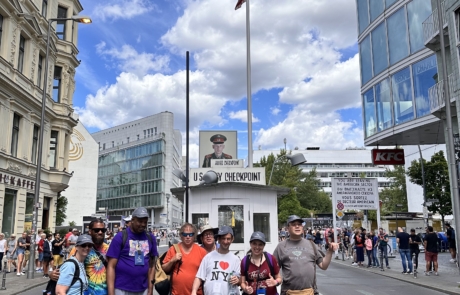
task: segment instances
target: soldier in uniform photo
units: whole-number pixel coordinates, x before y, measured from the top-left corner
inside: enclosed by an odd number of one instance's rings
[[[224,147],[225,149],[225,145],[224,143],[227,139],[224,135],[218,134],[214,134],[209,140],[213,143],[212,148],[214,149],[214,153],[206,155],[205,155],[202,167],[204,168],[212,166],[211,165],[211,159],[232,159],[232,156],[228,154],[223,153]]]

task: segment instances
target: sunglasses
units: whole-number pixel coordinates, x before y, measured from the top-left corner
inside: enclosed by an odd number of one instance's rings
[[[194,233],[184,233],[184,232],[180,234],[184,237],[193,237],[194,235]]]
[[[90,248],[90,249],[94,246],[91,244],[84,244],[80,245],[80,247],[85,248]]]
[[[99,233],[100,232],[105,233],[107,230],[107,228],[92,228],[91,230],[95,232],[95,233]]]

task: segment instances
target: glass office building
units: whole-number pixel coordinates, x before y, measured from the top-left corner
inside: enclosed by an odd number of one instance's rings
[[[169,193],[171,188],[181,186],[181,181],[171,173],[175,169],[180,169],[182,161],[181,150],[182,144],[180,131],[173,129],[173,114],[168,111],[97,132],[92,135],[99,144],[98,178],[97,201],[96,208],[100,213],[108,211],[110,215],[130,215],[134,209],[141,206],[147,208],[151,216],[150,221],[152,225],[168,227],[181,224],[182,216],[182,206],[176,206],[178,201]]]

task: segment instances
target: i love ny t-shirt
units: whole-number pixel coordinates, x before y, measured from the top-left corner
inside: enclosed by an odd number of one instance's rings
[[[229,285],[228,281],[232,272],[236,275],[240,277],[240,261],[238,257],[231,252],[224,254],[219,254],[216,249],[205,256],[201,263],[196,276],[205,282],[204,287],[204,295],[225,295],[229,294]]]

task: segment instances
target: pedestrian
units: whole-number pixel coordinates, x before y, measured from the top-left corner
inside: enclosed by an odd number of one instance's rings
[[[3,263],[2,263],[5,253],[8,248],[7,241],[6,241],[4,233],[0,233],[0,272],[2,269]]]
[[[11,234],[9,239],[7,242],[7,258],[8,262],[7,263],[8,265],[8,269],[7,273],[10,273],[11,271],[11,265],[13,265],[15,269],[13,270],[16,271],[17,266],[15,261],[17,257],[17,242],[14,234]]]
[[[319,249],[321,249],[322,243],[321,233],[319,229],[318,228],[315,234],[315,243]]]
[[[303,229],[302,225],[303,221],[299,216],[292,215],[287,218],[288,230],[290,237],[284,241],[278,244],[273,254],[275,258],[282,270],[283,280],[281,287],[281,295],[285,295],[290,291],[303,291],[303,294],[312,294],[316,293],[316,265],[324,271],[328,268],[333,254],[338,248],[338,244],[333,242],[329,243],[329,248],[324,258],[311,240],[302,239]]]
[[[155,260],[158,255],[156,240],[151,234],[146,231],[149,215],[147,211],[144,207],[140,207],[134,210],[130,224],[125,233],[126,241],[123,240],[123,231],[118,233],[113,239],[107,253],[108,260],[107,273],[107,281],[108,295],[142,295],[146,292],[150,295],[153,291],[153,283],[155,272]]]
[[[235,295],[239,294],[239,290],[238,286],[240,281],[240,261],[237,256],[230,252],[230,247],[234,239],[234,233],[232,228],[228,226],[221,226],[217,234],[218,240],[220,247],[206,255],[201,263],[193,283],[191,295],[196,295],[203,282],[204,282],[204,295],[223,294]]]
[[[205,249],[208,253],[216,249],[216,245],[215,236],[218,232],[218,228],[213,228],[213,227],[209,225],[205,225],[202,229],[200,234],[197,236],[198,242],[199,243],[201,243],[201,247]]]
[[[419,236],[415,234],[415,229],[411,229],[411,233],[409,237],[410,252],[411,260],[413,256],[415,258],[413,264],[413,272],[415,273],[418,267],[418,259],[420,251],[419,246],[421,244],[421,240]]]
[[[181,241],[178,245],[180,252],[176,253],[175,247],[170,247],[163,261],[162,268],[167,274],[173,272],[173,276],[171,288],[171,294],[174,295],[191,294],[192,290],[192,286],[195,279],[195,276],[200,266],[202,260],[208,253],[206,250],[195,243],[195,239],[197,231],[196,227],[189,223],[184,223],[180,229],[180,237]],[[203,290],[199,289],[196,294],[201,295]]]
[[[456,242],[455,231],[450,224],[451,223],[446,222],[445,225],[447,229],[446,234],[448,242],[449,248],[449,249],[451,256],[450,263],[455,263],[457,262],[456,253]]]
[[[66,241],[66,239],[61,240],[60,235],[58,232],[54,233],[54,239],[52,242],[52,248],[53,260],[54,264],[53,267],[54,269],[59,267],[64,261],[63,248],[63,246]]]
[[[371,233],[373,249],[372,251],[373,253],[373,267],[380,267],[380,265],[378,257],[378,247],[377,249],[378,244],[378,240],[379,240],[377,235],[375,235],[374,231],[369,232]]]
[[[51,262],[53,258],[52,251],[52,245],[51,241],[53,237],[52,233],[47,233],[45,239],[43,242],[43,278],[47,278],[49,277],[49,273],[50,263]]]
[[[46,234],[43,233],[43,230],[42,233],[40,235],[40,239],[37,244],[38,259],[38,263],[35,265],[39,267],[35,269],[38,272],[43,272],[43,248],[44,242],[46,238]]]
[[[21,237],[19,239],[18,237],[16,249],[18,261],[17,262],[17,276],[24,275],[25,272],[23,270],[23,265],[25,254],[26,249],[27,245],[27,239],[26,241],[27,233],[25,232],[23,232]]]
[[[240,274],[241,272],[241,288],[245,294],[260,294],[261,290],[266,295],[276,295],[277,291],[276,287],[280,285],[282,281],[280,273],[280,268],[277,261],[271,254],[264,252],[264,248],[266,243],[265,236],[262,232],[255,232],[251,235],[250,242],[250,249],[247,255],[243,259],[241,263]]]
[[[390,269],[388,258],[388,240],[389,242],[388,234],[385,233],[383,228],[380,228],[379,231],[378,240],[378,244],[377,242],[376,247],[378,247],[380,254],[381,260],[380,264],[382,272],[383,270],[383,257],[385,258],[386,268]]]
[[[35,265],[36,269],[34,269],[38,272],[40,272],[42,268],[42,260],[40,260],[40,250],[38,246],[39,242],[43,239],[42,236],[44,233],[43,229],[38,229],[35,239],[36,254],[35,257]],[[45,236],[46,238],[46,235]]]
[[[88,278],[84,266],[84,262],[88,254],[94,245],[90,235],[86,234],[79,236],[75,245],[76,250],[74,255],[70,256],[69,260],[73,260],[77,263],[79,270],[79,277],[77,281],[73,284],[72,283],[76,269],[76,264],[68,262],[62,265],[59,270],[60,274],[56,287],[56,295],[78,295],[85,294],[80,290],[86,291],[88,288]]]
[[[432,226],[428,226],[427,228],[428,232],[425,236],[424,241],[425,252],[426,268],[425,275],[430,276],[430,270],[431,262],[433,262],[434,268],[434,273],[437,277],[438,275],[438,264],[437,260],[438,252],[438,239],[437,235],[433,232],[433,228]]]
[[[399,249],[400,256],[402,261],[403,270],[402,274],[412,274],[413,266],[410,253],[409,239],[410,237],[408,233],[404,232],[402,228],[398,226],[398,235],[397,233],[396,239]],[[406,264],[406,259],[407,261],[407,267]]]
[[[365,244],[366,252],[368,259],[368,268],[372,267],[373,260],[372,255],[372,248],[373,250],[372,243],[372,239],[370,234],[367,234],[365,237]]]

